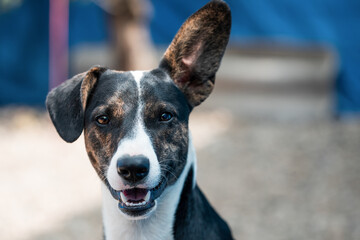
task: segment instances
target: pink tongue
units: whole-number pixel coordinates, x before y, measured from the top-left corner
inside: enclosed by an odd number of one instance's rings
[[[131,189],[125,190],[123,192],[125,196],[128,200],[135,201],[139,201],[144,199],[148,191],[147,189],[133,188],[135,189]]]

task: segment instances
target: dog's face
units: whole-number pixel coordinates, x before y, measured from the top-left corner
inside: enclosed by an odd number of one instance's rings
[[[144,215],[155,206],[155,199],[160,196],[166,185],[172,185],[180,174],[186,163],[188,144],[188,119],[190,108],[185,97],[164,71],[158,69],[148,72],[120,72],[108,70],[102,73],[87,105],[85,112],[84,134],[87,151],[90,159],[100,178],[106,180],[111,191],[116,191],[115,195],[120,201],[119,206],[122,211],[131,216]]]
[[[229,38],[231,21],[230,11],[226,4],[221,1],[212,1],[190,17],[182,26],[164,55],[158,68],[151,71],[121,72],[99,67],[92,68],[87,72],[75,76],[50,92],[46,103],[52,120],[60,136],[67,142],[73,142],[78,138],[83,130],[88,156],[98,175],[118,202],[119,210],[132,219],[148,217],[156,208],[156,202],[166,187],[174,184],[184,169],[187,159],[189,139],[188,128],[188,120],[191,109],[204,101],[213,89],[215,76]]]

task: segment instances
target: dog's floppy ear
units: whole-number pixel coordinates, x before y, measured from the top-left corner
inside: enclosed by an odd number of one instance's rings
[[[219,0],[214,0],[207,4],[187,19],[181,27],[168,48],[165,53],[159,67],[166,70],[180,90],[184,93],[188,100],[189,104],[193,107],[198,105],[207,98],[213,88],[215,80],[215,75],[218,69],[227,44],[229,39],[231,24],[231,13],[227,4]]]
[[[99,67],[94,67],[87,72],[79,74],[61,84],[61,85],[52,90],[48,95],[46,101],[46,105],[53,123],[60,136],[67,142],[73,142],[81,135],[84,125],[84,113],[89,95],[95,86],[99,77],[107,69]]]

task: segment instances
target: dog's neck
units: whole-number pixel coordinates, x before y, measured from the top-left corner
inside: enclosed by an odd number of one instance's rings
[[[196,155],[190,136],[189,139],[189,147],[188,151],[187,162],[182,173],[174,185],[166,187],[162,195],[157,201],[157,208],[151,216],[145,219],[137,220],[130,220],[123,215],[118,208],[118,201],[114,199],[105,185],[105,184],[102,185],[103,201],[103,221],[106,240],[118,240],[116,239],[129,240],[135,239],[142,240],[151,240],[155,239],[162,240],[169,240],[174,239],[173,234],[173,227],[175,220],[175,215],[185,180],[191,167],[194,169],[194,175],[196,168]],[[193,186],[195,186],[195,176],[194,178]]]

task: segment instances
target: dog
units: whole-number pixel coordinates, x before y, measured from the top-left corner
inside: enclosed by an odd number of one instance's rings
[[[161,60],[158,68],[148,71],[135,71],[123,72],[100,67],[93,67],[89,71],[76,75],[51,91],[47,96],[46,104],[51,120],[62,139],[70,143],[77,140],[83,131],[88,156],[102,183],[104,236],[105,240],[126,239],[149,239],[153,240],[170,239],[233,239],[229,227],[208,202],[196,183],[196,156],[188,126],[189,115],[193,109],[206,99],[214,87],[215,77],[229,39],[231,24],[231,13],[227,4],[219,0],[213,0],[189,17],[179,30]]]

